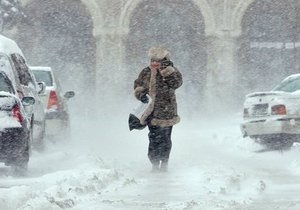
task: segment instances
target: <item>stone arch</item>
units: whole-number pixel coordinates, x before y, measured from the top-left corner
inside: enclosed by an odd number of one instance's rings
[[[103,23],[103,17],[100,9],[98,3],[97,5],[96,0],[80,0],[86,7],[91,15],[94,25],[94,26],[101,25],[99,24]],[[27,0],[23,2],[24,6],[35,0]]]
[[[120,17],[119,25],[122,26],[129,28],[130,20],[133,13],[133,12],[138,5],[142,0],[128,0],[122,9]]]
[[[205,25],[205,29],[206,35],[210,35],[214,33],[216,25],[215,23],[215,19],[211,8],[208,3],[207,0],[193,0],[194,4],[197,6],[201,13],[204,19]],[[120,18],[119,25],[124,27],[125,28],[129,28],[131,18],[133,14],[133,12],[138,6],[142,1],[143,0],[130,0],[128,1],[127,1],[123,8],[121,12]]]
[[[94,29],[94,36],[95,34],[95,28],[98,26],[102,25],[103,21],[104,23],[103,16],[101,10],[96,2],[96,0],[81,0],[84,5],[86,6],[90,13],[93,21]]]
[[[205,25],[205,31],[207,36],[209,36],[215,33],[216,27],[215,19],[211,8],[207,1],[208,0],[193,0],[194,4],[197,5],[204,19]]]
[[[30,0],[24,5],[24,9],[28,17],[27,21],[17,26],[20,33],[17,33],[15,38],[23,50],[30,65],[38,66],[51,66],[56,74],[60,79],[63,90],[71,89],[77,92],[79,96],[74,99],[83,107],[82,100],[85,95],[94,94],[90,92],[86,93],[83,87],[87,84],[90,89],[95,90],[96,60],[97,49],[95,35],[95,21],[101,21],[101,16],[97,12],[97,6],[95,1],[78,0],[66,2],[62,0],[57,1],[54,3],[50,0],[45,0],[37,4],[37,0]]]
[[[241,0],[243,1],[239,1],[232,14],[231,23],[232,28],[235,29],[236,36],[239,36],[241,34],[242,30],[242,20],[244,16],[244,15],[248,8],[255,0]]]

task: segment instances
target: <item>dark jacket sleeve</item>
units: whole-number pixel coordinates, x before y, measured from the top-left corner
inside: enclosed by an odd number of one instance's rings
[[[176,89],[180,87],[183,83],[182,79],[182,75],[177,68],[169,66],[170,67],[168,67],[164,69],[160,72],[163,77],[165,82],[167,83],[170,88]]]
[[[146,74],[146,69],[143,69],[140,73],[138,77],[134,82],[134,91],[135,97],[139,100],[141,100],[141,97],[148,92],[148,90],[146,86],[144,81]]]

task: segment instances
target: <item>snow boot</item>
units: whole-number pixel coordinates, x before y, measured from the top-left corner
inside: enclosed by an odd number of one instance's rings
[[[159,164],[152,164],[152,171],[150,171],[154,173],[159,172]]]
[[[162,161],[161,164],[160,171],[163,172],[167,172],[168,170],[168,161]]]

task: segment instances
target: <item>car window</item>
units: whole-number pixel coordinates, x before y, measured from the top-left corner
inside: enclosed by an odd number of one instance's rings
[[[50,71],[38,71],[34,70],[33,72],[37,81],[40,82],[44,82],[46,86],[53,86],[53,82],[52,78],[51,73]]]
[[[0,75],[0,91],[6,91],[4,92],[14,93],[14,91],[12,85],[8,79],[9,78],[6,78],[1,72]]]
[[[33,85],[34,83],[29,72],[29,69],[25,62],[25,60],[21,55],[17,54],[12,54],[11,57],[14,64],[18,73],[18,76],[21,84],[24,85],[29,86],[27,85],[31,82]]]
[[[295,77],[297,78],[292,78],[284,81],[277,86],[272,90],[276,91],[293,92],[299,90],[300,90],[300,77]]]

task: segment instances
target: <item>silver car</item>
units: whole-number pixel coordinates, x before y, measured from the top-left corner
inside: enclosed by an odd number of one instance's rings
[[[31,66],[30,68],[39,82],[44,82],[46,86],[46,90],[44,94],[40,95],[43,102],[46,115],[46,131],[48,136],[53,137],[59,137],[68,138],[70,130],[70,121],[67,101],[75,95],[74,91],[63,92],[58,79],[53,71],[51,67],[39,66]]]

